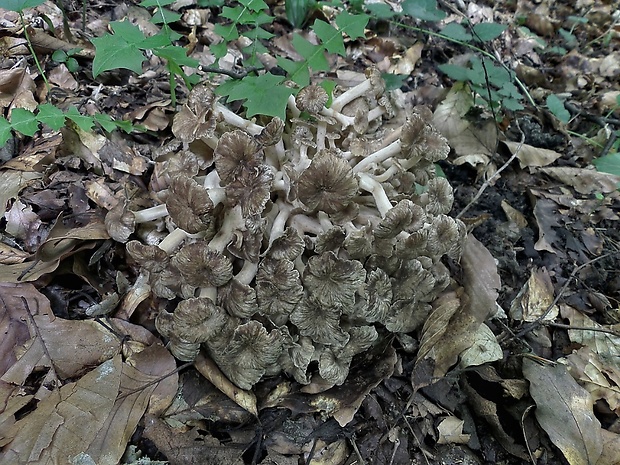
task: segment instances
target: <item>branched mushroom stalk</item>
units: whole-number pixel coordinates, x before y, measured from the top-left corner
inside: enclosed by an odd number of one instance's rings
[[[157,319],[158,330],[169,342],[171,351],[181,360],[192,360],[202,347],[232,382],[247,390],[264,377],[282,372],[305,384],[315,375],[334,385],[345,382],[353,356],[367,350],[386,333],[409,333],[421,327],[429,313],[430,305],[451,281],[444,259],[459,259],[466,232],[463,223],[448,216],[453,202],[452,189],[446,180],[435,176],[433,164],[449,155],[447,141],[431,126],[432,114],[426,107],[406,108],[406,123],[388,134],[382,124],[395,114],[377,70],[370,70],[365,81],[335,97],[330,108],[326,107],[328,96],[320,86],[310,85],[288,100],[287,122],[275,118],[262,125],[242,118],[215,101],[213,91],[206,85],[195,86],[174,120],[173,131],[183,149],[156,163],[158,197],[166,202],[135,212],[125,200],[107,214],[106,223],[114,238],[124,243],[141,272],[133,291],[143,299],[151,293],[162,299],[181,299],[174,313],[162,312]],[[137,222],[143,227],[163,218],[172,230],[158,245],[146,245],[130,239]],[[358,139],[357,146],[380,147],[371,154],[348,148]],[[205,156],[191,151],[200,143],[212,150]],[[318,373],[307,372],[311,360],[318,361]],[[114,230],[121,223],[123,231]]]

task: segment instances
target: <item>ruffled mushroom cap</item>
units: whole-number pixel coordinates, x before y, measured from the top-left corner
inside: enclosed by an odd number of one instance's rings
[[[427,245],[429,230],[427,227],[413,232],[403,239],[399,238],[396,243],[396,254],[403,259],[409,259],[416,258],[422,255],[428,254]]]
[[[310,210],[319,210],[329,213],[335,213],[346,208],[358,193],[358,182],[347,162],[329,151],[320,151],[313,159],[310,165],[300,176],[298,182],[298,199]]]
[[[179,303],[174,313],[162,312],[157,316],[155,323],[157,329],[163,337],[170,338],[170,350],[177,359],[184,361],[193,361],[198,353],[201,343],[206,341],[219,332],[228,318],[222,309],[218,307],[208,298],[190,298]]]
[[[270,168],[265,165],[258,165],[250,172],[240,172],[239,177],[229,182],[226,186],[227,203],[233,207],[240,204],[243,217],[248,217],[254,215],[260,215],[265,207],[270,198],[270,192],[273,181],[273,175]]]
[[[373,247],[373,232],[371,224],[367,224],[359,229],[351,232],[346,237],[343,245],[351,258],[356,259],[362,259],[367,257],[372,253]]]
[[[310,379],[307,372],[309,365],[313,358],[315,352],[315,348],[310,338],[304,337],[300,337],[298,342],[291,341],[287,343],[278,362],[284,372],[290,376],[293,376],[295,380],[301,384],[310,384]]]
[[[195,288],[184,283],[184,280],[177,268],[171,267],[168,268],[156,273],[149,273],[149,282],[154,293],[159,297],[171,300],[175,299],[178,296],[184,298],[189,298],[194,297]]]
[[[236,180],[252,175],[256,170],[264,161],[264,154],[258,142],[251,136],[245,132],[240,130],[224,133],[220,138],[214,152],[214,162],[221,181],[221,185],[224,186]]]
[[[339,385],[344,383],[348,375],[351,362],[354,356],[365,351],[370,348],[379,335],[373,326],[363,326],[361,327],[354,327],[349,329],[350,338],[347,344],[341,349],[328,347],[322,351],[319,361],[319,374],[327,381]]]
[[[270,258],[276,259],[281,259],[294,260],[301,255],[305,247],[305,242],[296,229],[291,227],[287,227],[282,234],[282,235],[274,239],[267,253]]]
[[[461,220],[457,219],[455,221],[458,231],[458,240],[452,244],[451,249],[446,253],[449,257],[455,260],[459,260],[462,254],[463,246],[464,246],[467,234],[467,227]]]
[[[173,222],[180,228],[189,233],[194,234],[208,229],[212,219],[211,214],[213,208],[213,204],[206,190],[191,178],[180,175],[174,177],[171,181],[169,188],[169,194],[166,200],[166,206],[169,214]]]
[[[397,205],[388,211],[385,216],[377,226],[375,230],[375,237],[381,239],[390,239],[395,237],[404,230],[414,230],[422,227],[426,218],[424,211],[420,206],[415,204],[409,200],[405,199],[400,201]]]
[[[265,220],[259,215],[254,215],[245,218],[245,229],[242,231],[237,230],[233,233],[233,237],[231,243],[227,245],[227,250],[235,257],[250,261],[252,263],[258,263],[260,257],[260,253],[263,237],[263,231]]]
[[[427,126],[424,131],[425,133],[425,149],[422,156],[429,162],[434,163],[447,158],[450,151],[450,147],[446,138],[434,128],[431,126]]]
[[[319,254],[328,251],[336,251],[342,246],[346,236],[346,234],[343,228],[339,226],[336,226],[329,229],[323,233],[318,236],[316,241],[315,248],[315,252]]]
[[[284,123],[279,117],[274,117],[263,129],[259,135],[255,136],[258,143],[262,146],[272,146],[278,143],[282,138],[284,127]]]
[[[429,228],[427,248],[436,260],[440,259],[445,254],[449,252],[458,241],[462,234],[455,220],[449,216],[441,214],[436,216]]]
[[[344,346],[349,338],[349,334],[343,331],[340,324],[340,320],[342,313],[341,307],[324,305],[317,299],[313,297],[308,297],[301,300],[300,304],[294,309],[290,316],[290,321],[298,328],[300,335],[309,337],[316,343],[327,345]]]
[[[128,203],[122,200],[117,203],[117,205],[107,212],[104,221],[107,231],[111,238],[118,242],[125,243],[134,232],[136,223],[134,213],[127,209]]]
[[[329,251],[320,255],[311,256],[304,271],[303,280],[306,290],[322,304],[327,307],[338,308],[346,311],[352,308],[355,302],[355,295],[357,291],[362,289],[366,276],[366,271],[361,263],[355,260],[345,260],[337,257],[334,252]]]
[[[243,389],[249,390],[260,380],[267,370],[276,363],[282,351],[283,338],[281,333],[277,330],[267,331],[261,323],[254,319],[238,326],[234,331],[230,340],[224,351],[218,353],[214,351],[210,352],[213,358],[231,382]]]
[[[433,290],[435,283],[434,275],[431,272],[424,268],[420,260],[416,259],[411,259],[403,262],[398,272],[393,275],[392,285],[393,289],[393,298],[394,302],[401,300],[409,300],[414,298],[418,298],[427,294]]]
[[[452,208],[454,197],[452,188],[449,183],[445,178],[433,178],[427,183],[426,199],[427,203],[425,208],[428,213],[432,215],[446,214],[449,213]]]
[[[175,116],[173,120],[172,130],[174,135],[183,141],[188,143],[193,141],[202,137],[212,137],[216,128],[217,120],[213,112],[213,106],[215,102],[215,96],[211,88],[204,84],[200,84],[195,86],[190,92],[187,102]]]
[[[126,244],[126,250],[131,256],[141,267],[150,272],[155,273],[161,272],[168,267],[170,258],[167,253],[162,249],[153,245],[145,245],[138,241],[132,240]]]
[[[329,96],[323,88],[315,84],[311,84],[301,89],[295,97],[295,102],[297,107],[300,111],[304,111],[314,115],[318,114],[325,106],[329,98]]]
[[[428,317],[431,311],[431,306],[426,303],[417,301],[415,298],[410,300],[404,300],[393,303],[390,313],[384,324],[387,330],[393,333],[406,333],[414,331],[424,323]]]
[[[232,279],[232,264],[229,259],[220,253],[211,250],[206,242],[198,242],[183,246],[174,256],[170,263],[177,268],[188,285],[196,287],[217,287],[222,286]]]
[[[275,259],[265,258],[260,262],[256,278],[256,285],[257,299],[260,313],[269,317],[274,324],[278,326],[284,325],[288,319],[290,314],[297,306],[303,297],[304,291],[299,275],[299,272],[295,269],[292,261],[284,259],[277,260]]]
[[[246,284],[242,283],[238,280],[234,278],[218,290],[217,297],[217,303],[231,315],[242,319],[249,318],[258,311],[258,307],[255,289]]]
[[[393,295],[391,282],[389,276],[381,269],[379,268],[368,273],[366,290],[367,294],[367,305],[361,309],[360,316],[368,322],[384,322],[390,310]]]

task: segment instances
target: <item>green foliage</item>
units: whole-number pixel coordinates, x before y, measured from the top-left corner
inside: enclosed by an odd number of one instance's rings
[[[440,21],[446,17],[446,13],[437,8],[437,4],[436,0],[406,0],[401,4],[403,13],[405,14],[424,21]]]
[[[226,82],[218,87],[215,91],[220,95],[227,96],[230,101],[240,100],[245,101],[246,115],[249,117],[259,114],[279,117],[283,120],[286,120],[285,113],[288,98],[295,90],[284,85],[283,86],[284,76],[276,76],[270,73],[266,73],[258,76],[248,75],[239,81],[231,80]]]
[[[286,0],[285,5],[286,16],[289,22],[296,28],[301,28],[304,24],[310,13],[317,5],[316,0]]]
[[[567,124],[570,120],[571,116],[564,106],[564,102],[558,96],[554,94],[550,94],[546,99],[546,103],[547,107],[552,114],[558,118],[562,122]]]
[[[64,63],[67,68],[71,73],[75,72],[79,69],[79,65],[77,61],[74,57],[74,55],[81,51],[81,48],[77,48],[67,51],[61,50],[57,50],[52,54],[52,58],[55,62],[60,63]]]
[[[615,175],[620,176],[620,153],[616,152],[599,158],[593,161],[594,164],[598,171],[609,173]]]
[[[29,8],[33,8],[42,5],[46,0],[0,0],[0,8],[16,12],[21,12],[25,9]]]

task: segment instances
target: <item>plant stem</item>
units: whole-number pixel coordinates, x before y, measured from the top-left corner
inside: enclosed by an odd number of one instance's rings
[[[36,54],[34,50],[30,36],[28,32],[28,27],[24,16],[23,11],[19,11],[19,14],[23,29],[24,29],[24,35],[26,39],[30,52],[34,60],[38,70],[40,74],[44,81],[46,89],[49,94],[50,89],[50,85],[40,63]]]

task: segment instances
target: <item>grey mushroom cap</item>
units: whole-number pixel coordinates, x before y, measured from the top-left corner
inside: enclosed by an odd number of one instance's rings
[[[375,237],[382,239],[390,239],[395,237],[404,230],[414,230],[422,227],[426,218],[424,210],[418,205],[407,199],[400,201],[397,205],[387,212],[385,216],[377,226],[375,232]]]
[[[134,213],[128,210],[126,201],[120,200],[106,215],[104,221],[107,231],[111,238],[118,242],[125,243],[133,233],[135,230],[136,223]]]
[[[181,140],[188,143],[193,141],[202,137],[210,137],[214,134],[217,122],[212,110],[215,102],[215,96],[212,90],[209,86],[203,84],[195,85],[190,93],[187,102],[175,116],[173,120],[172,130],[174,135]]]
[[[168,267],[169,261],[169,255],[162,249],[153,245],[145,245],[138,241],[134,240],[126,243],[126,250],[141,267],[150,272],[157,273],[162,271]]]
[[[174,177],[170,182],[168,198],[166,200],[166,206],[171,218],[177,226],[189,233],[194,234],[208,229],[212,219],[211,213],[213,209],[213,204],[206,189],[201,186],[193,179],[185,176],[180,175]]]
[[[356,292],[362,289],[366,276],[366,271],[361,263],[356,260],[347,260],[338,258],[334,252],[330,251],[319,255],[312,256],[308,261],[303,277],[304,287],[322,304],[327,307],[337,307],[346,311],[354,306]]]
[[[260,262],[256,278],[256,290],[260,313],[270,318],[278,326],[284,325],[288,320],[291,313],[298,305],[304,294],[304,290],[299,276],[299,272],[295,269],[292,261],[284,259],[277,260],[275,259],[265,258]]]
[[[264,163],[264,154],[261,147],[254,137],[240,130],[224,133],[219,139],[214,152],[214,156],[215,166],[220,178],[222,187],[236,180],[252,175],[258,167]]]
[[[300,335],[309,337],[316,343],[327,345],[344,346],[349,338],[348,333],[344,332],[341,327],[340,322],[342,311],[338,306],[330,306],[324,305],[315,298],[305,297],[290,315],[290,321],[298,328]]]
[[[354,356],[365,351],[371,347],[378,337],[376,329],[372,326],[363,326],[361,327],[354,327],[349,329],[350,339],[344,347],[340,348],[326,347],[321,354],[319,361],[319,374],[327,381],[338,385],[342,385],[348,376],[351,362]]]
[[[300,176],[298,182],[298,198],[309,210],[319,210],[329,213],[335,213],[346,208],[358,192],[358,183],[348,163],[343,159],[328,151],[322,151],[313,158],[309,167]]]
[[[322,87],[312,84],[301,89],[295,97],[295,101],[297,108],[301,111],[305,111],[313,115],[318,114],[325,106],[329,98],[327,92]]]
[[[185,245],[174,256],[170,263],[178,269],[188,285],[198,287],[217,287],[226,284],[232,277],[232,264],[226,256],[209,248],[207,243],[203,242],[199,242],[191,244]]]

